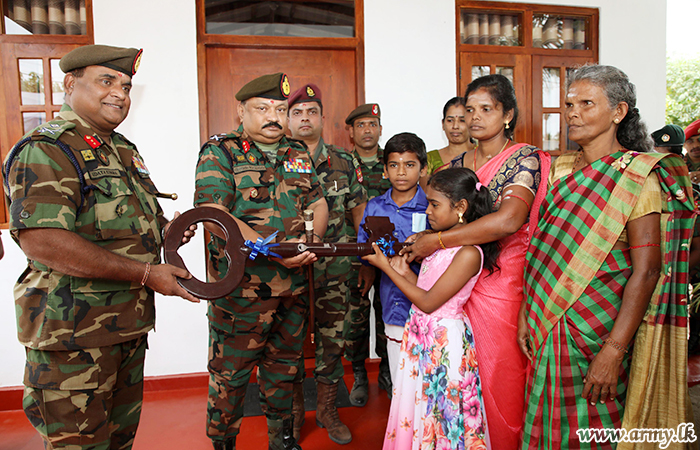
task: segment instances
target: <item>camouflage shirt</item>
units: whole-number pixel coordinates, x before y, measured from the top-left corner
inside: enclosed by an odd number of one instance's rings
[[[378,146],[377,155],[377,160],[368,166],[360,157],[357,150],[353,149],[352,154],[359,163],[362,176],[361,183],[366,189],[368,196],[368,200],[379,196],[385,193],[391,186],[389,179],[384,177],[383,149]],[[349,228],[348,233],[351,237],[353,242],[357,240],[351,215],[346,214],[346,228]]]
[[[253,142],[242,140],[238,131],[228,134],[213,136],[203,147],[200,153],[196,173],[194,204],[211,203],[226,206],[231,214],[245,223],[262,236],[266,237],[279,230],[275,243],[292,238],[297,238],[304,234],[303,210],[323,198],[324,194],[307,149],[299,142],[285,138],[280,141],[275,162],[271,162]],[[307,288],[303,268],[289,269],[270,259],[260,256],[254,261],[247,261],[243,279],[231,296],[251,298],[295,295],[303,292]],[[228,263],[222,252],[224,241],[214,235],[208,245],[209,254],[208,275],[211,282],[223,278],[228,270]]]
[[[342,148],[325,144],[321,138],[314,156],[314,164],[320,180],[325,189],[329,212],[329,217],[327,230],[323,238],[324,242],[343,243],[349,242],[354,233],[349,236],[345,221],[346,212],[362,204],[367,202],[367,192],[358,179],[362,177],[358,160]],[[337,285],[346,280],[349,273],[352,268],[351,257],[320,258],[315,264],[315,289]]]
[[[56,228],[70,231],[114,253],[143,262],[160,263],[161,227],[166,223],[155,195],[157,191],[135,146],[118,133],[112,133],[110,145],[102,142],[88,125],[65,104],[57,118],[40,126],[27,135],[28,142],[7,157],[14,157],[6,175],[5,194],[9,200],[10,229],[16,241],[19,230],[31,228]],[[66,275],[35,261],[29,261],[28,267],[20,277],[14,289],[20,342],[27,347],[43,350],[56,351],[113,345],[137,338],[153,328],[155,313],[153,292],[137,283],[96,279],[87,279]]]

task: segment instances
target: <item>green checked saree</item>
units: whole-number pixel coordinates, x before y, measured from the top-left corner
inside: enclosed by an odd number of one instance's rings
[[[642,444],[579,441],[576,429],[595,428],[674,428],[680,423],[690,421],[687,415],[686,352],[688,253],[694,218],[694,206],[686,168],[681,158],[670,154],[617,152],[554,182],[540,210],[541,217],[528,250],[525,269],[525,284],[529,334],[535,352],[526,390],[526,407],[522,449],[543,449],[644,448]],[[623,362],[615,400],[592,406],[581,396],[584,384],[582,380],[613,326],[632,267],[629,249],[614,250],[641,195],[647,176],[657,176],[662,195],[661,233],[662,273],[636,337],[632,353]],[[573,165],[571,160],[575,155],[562,155],[556,163]],[[671,444],[670,448],[685,448],[680,444]]]

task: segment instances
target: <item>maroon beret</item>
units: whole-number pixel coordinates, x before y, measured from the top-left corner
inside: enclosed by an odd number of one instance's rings
[[[291,94],[288,100],[289,107],[291,108],[294,104],[306,102],[316,102],[322,105],[321,92],[319,88],[314,84],[310,83],[305,85]]]
[[[700,118],[689,125],[685,128],[685,139],[687,140],[689,139],[693,136],[700,134]]]

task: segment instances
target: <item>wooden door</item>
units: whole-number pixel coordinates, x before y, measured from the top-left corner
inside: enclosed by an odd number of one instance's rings
[[[545,56],[537,55],[533,57],[532,72],[532,114],[531,118],[532,126],[532,144],[558,155],[562,151],[578,149],[578,145],[568,140],[568,128],[565,121],[565,95],[567,75],[574,68],[594,61],[586,57],[556,56]]]
[[[284,72],[289,76],[292,92],[307,83],[315,84],[321,89],[325,120],[323,136],[324,142],[349,148],[351,144],[344,121],[347,116],[361,101],[356,88],[358,84],[356,53],[355,49],[275,49],[241,48],[222,46],[207,46],[205,50],[207,104],[205,125],[207,136],[236,129],[240,123],[238,119],[236,93],[246,83],[259,76],[271,73]]]
[[[531,131],[529,126],[528,114],[530,102],[528,91],[530,84],[529,57],[525,55],[489,53],[482,53],[460,52],[460,72],[459,95],[464,95],[468,84],[474,79],[491,74],[500,74],[506,76],[513,83],[519,108],[519,117],[515,132],[515,141],[520,142],[530,143]]]

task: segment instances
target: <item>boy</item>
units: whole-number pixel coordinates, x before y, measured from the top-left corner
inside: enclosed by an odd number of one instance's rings
[[[395,227],[395,238],[403,243],[410,235],[426,229],[426,211],[428,204],[425,194],[419,185],[419,179],[427,173],[427,156],[425,144],[419,137],[412,133],[400,133],[391,138],[384,149],[384,171],[392,187],[383,194],[370,200],[367,204],[361,224],[363,224],[368,216],[388,216]],[[395,383],[395,379],[403,331],[411,303],[387,276],[382,273],[380,284],[380,296],[382,307],[382,317],[385,324],[385,331],[387,338],[387,347],[392,383]],[[360,270],[359,279],[363,280],[374,268],[364,264]],[[367,242],[368,235],[360,225],[357,243]],[[418,274],[419,265],[413,263],[410,268]]]

